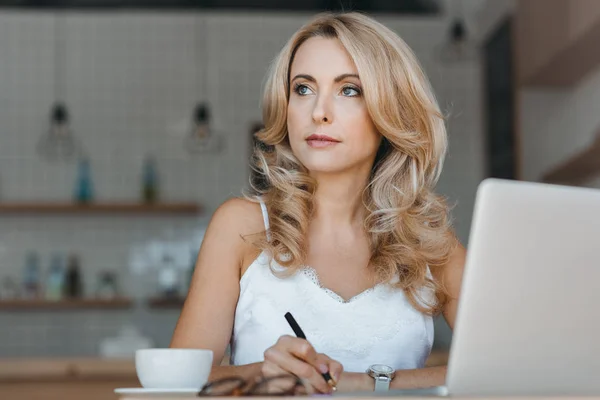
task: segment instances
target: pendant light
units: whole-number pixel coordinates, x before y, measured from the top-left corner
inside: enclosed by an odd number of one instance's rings
[[[225,136],[219,131],[215,129],[211,122],[210,106],[207,100],[197,102],[193,110],[191,118],[191,127],[185,141],[185,146],[189,153],[193,154],[202,153],[207,153],[214,154],[219,152],[224,148],[225,142]],[[196,54],[195,59],[201,67],[201,77],[196,76],[196,81],[202,83],[201,87],[206,100],[208,90],[207,86],[208,80],[208,31],[207,27],[206,16],[196,17],[194,35],[196,39],[196,44],[194,47]],[[202,18],[202,32],[198,27],[198,20]],[[202,38],[202,51],[198,51],[199,47],[200,38]],[[200,70],[200,67],[195,70]]]
[[[64,17],[60,19],[57,13],[54,20],[54,93],[55,101],[50,110],[50,122],[46,132],[39,139],[37,145],[37,152],[45,159],[52,162],[61,161],[68,161],[79,157],[81,153],[81,147],[74,136],[70,126],[70,116],[66,105],[61,99],[65,98],[65,89],[66,83],[65,76],[66,46],[65,24]]]
[[[192,127],[186,139],[186,147],[190,153],[214,153],[219,152],[222,148],[223,142],[222,135],[211,126],[210,119],[210,113],[208,104],[204,102],[199,102],[195,107],[192,118]]]
[[[477,56],[477,46],[469,35],[464,15],[462,9],[462,0],[452,0],[453,4],[457,4],[457,8],[454,13],[455,15],[448,29],[446,41],[438,49],[438,59],[445,64],[450,64],[467,62],[476,60]]]

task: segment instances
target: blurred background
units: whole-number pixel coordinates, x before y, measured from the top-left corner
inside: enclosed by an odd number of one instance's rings
[[[73,373],[72,359],[87,359],[89,370],[78,364],[78,373],[130,374],[129,364],[101,364],[131,355],[135,347],[168,346],[183,301],[206,224],[219,204],[248,187],[253,134],[261,125],[260,94],[268,65],[293,32],[317,12],[325,10],[357,10],[367,12],[399,34],[412,47],[430,79],[447,120],[450,148],[438,191],[450,198],[457,234],[467,246],[476,187],[483,178],[494,177],[600,187],[600,145],[598,141],[600,86],[600,1],[589,0],[290,0],[283,2],[269,0],[0,0],[0,359],[0,380],[14,389],[18,379],[34,379],[18,369],[36,367],[39,375]],[[436,321],[436,352],[447,352],[452,334],[443,321]]]

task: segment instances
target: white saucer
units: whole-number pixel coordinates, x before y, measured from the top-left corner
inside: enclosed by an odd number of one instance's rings
[[[155,396],[184,397],[196,396],[200,389],[194,388],[163,389],[159,388],[118,388],[113,390],[115,393],[121,395],[126,395],[132,397],[150,397]]]

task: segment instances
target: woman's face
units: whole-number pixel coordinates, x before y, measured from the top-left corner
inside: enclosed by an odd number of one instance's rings
[[[298,48],[291,66],[290,81],[290,96],[288,105],[287,124],[289,139],[293,153],[310,172],[332,173],[371,170],[381,139],[368,113],[362,93],[362,88],[356,67],[346,50],[337,39],[315,37],[307,40]]]

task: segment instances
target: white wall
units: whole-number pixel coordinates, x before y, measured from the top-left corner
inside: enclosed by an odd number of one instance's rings
[[[598,104],[600,104],[600,68],[574,87],[562,90],[522,89],[520,95],[520,122],[523,168],[523,179],[537,181],[549,170],[586,148],[600,132],[600,116]],[[584,186],[600,188],[600,180],[596,178],[586,182]]]
[[[71,198],[76,168],[74,164],[48,164],[35,153],[35,143],[47,128],[50,106],[54,99],[54,26],[56,18],[65,22],[67,79],[64,94],[71,114],[73,131],[90,154],[97,200],[132,200],[138,198],[140,169],[144,155],[149,152],[157,154],[162,181],[163,198],[174,200],[196,200],[205,205],[208,218],[217,205],[229,197],[238,195],[248,180],[249,125],[260,118],[259,102],[264,75],[269,62],[287,39],[309,16],[296,14],[186,13],[70,13],[58,17],[51,13],[3,12],[0,18],[0,200],[67,200]],[[454,214],[458,236],[467,241],[476,186],[483,177],[481,74],[477,61],[462,65],[442,65],[436,58],[436,52],[445,39],[448,27],[445,18],[414,18],[381,17],[381,21],[396,31],[412,46],[430,78],[443,109],[449,112],[450,151],[439,187],[456,204]],[[201,221],[178,218],[127,218],[0,217],[0,275],[19,278],[25,254],[30,248],[39,251],[45,267],[53,251],[75,251],[82,255],[88,288],[93,286],[95,273],[104,268],[121,270],[126,290],[140,295],[154,290],[151,286],[135,287],[126,267],[131,246],[164,236],[166,228],[173,229],[181,237],[188,236]],[[214,127],[227,137],[227,148],[222,152],[192,158],[182,149],[194,103],[204,97],[211,102]],[[208,26],[208,50],[201,53],[202,37],[203,22]],[[438,340],[447,344],[450,335],[442,323]],[[208,66],[206,85],[202,82],[204,60]]]

